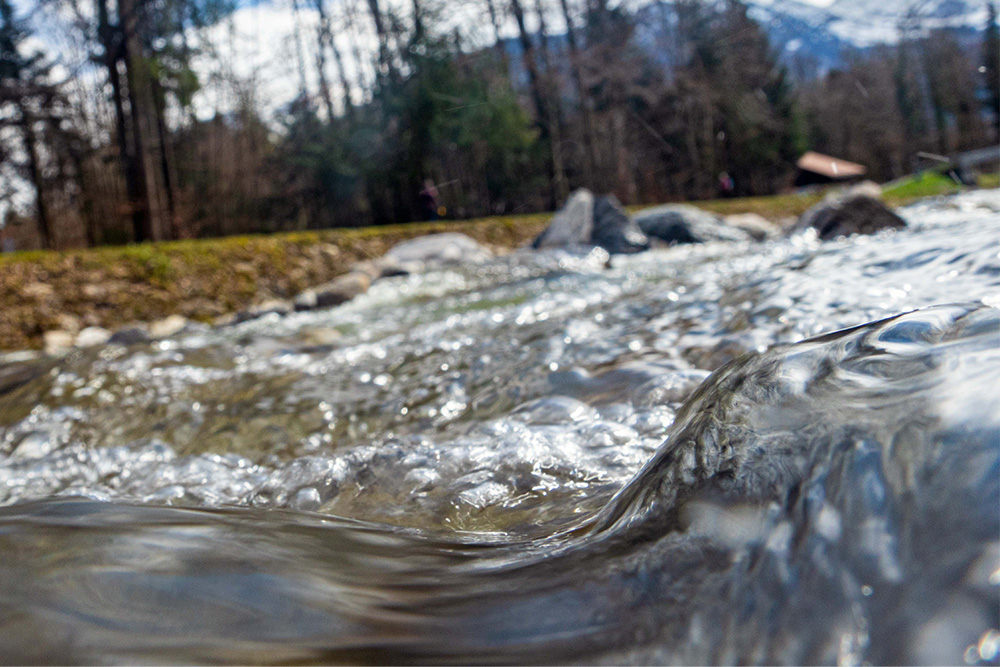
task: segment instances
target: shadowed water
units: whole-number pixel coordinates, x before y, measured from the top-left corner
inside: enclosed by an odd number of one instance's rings
[[[483,265],[378,283],[369,295],[336,310],[189,333],[159,344],[81,353],[58,362],[0,365],[0,552],[0,642],[5,662],[293,662],[974,663],[1000,660],[1000,309],[1000,192],[980,192],[909,208],[908,231],[820,245],[807,236],[760,246],[722,244],[651,252],[605,264],[603,255],[517,254]],[[338,345],[315,345],[309,332],[321,326],[342,331]]]

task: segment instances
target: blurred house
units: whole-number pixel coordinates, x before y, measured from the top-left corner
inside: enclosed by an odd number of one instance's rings
[[[795,179],[795,186],[800,187],[814,185],[849,182],[863,179],[867,169],[862,165],[812,151],[809,151],[802,155],[796,163],[797,171]]]

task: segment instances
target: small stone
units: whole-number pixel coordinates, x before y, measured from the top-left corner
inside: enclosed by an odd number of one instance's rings
[[[109,330],[95,326],[83,328],[77,335],[74,342],[74,346],[84,348],[98,346],[106,344],[112,335]]]
[[[113,344],[125,346],[150,342],[151,338],[149,334],[145,328],[141,326],[129,326],[121,329],[112,334],[108,341],[109,344]]]
[[[317,308],[326,308],[336,306],[344,303],[367,291],[371,282],[370,278],[365,274],[352,272],[339,277],[321,286],[314,289]]]
[[[315,290],[306,290],[295,297],[293,304],[295,311],[301,311],[312,310],[317,308],[317,296]]]
[[[67,313],[60,313],[57,317],[60,329],[74,333],[78,332],[82,329],[82,325],[80,319]]]
[[[342,252],[336,245],[330,244],[324,244],[319,246],[319,250],[325,255],[331,259],[337,259],[341,256]]]
[[[149,325],[149,334],[151,338],[156,339],[166,338],[175,335],[184,329],[188,322],[187,318],[181,315],[175,314],[154,322]]]
[[[371,281],[378,280],[381,276],[381,271],[376,265],[374,260],[366,260],[354,264],[351,268],[351,272],[362,273],[368,276]]]
[[[44,300],[54,295],[54,288],[50,285],[43,283],[34,282],[26,285],[21,289],[23,295],[30,298],[38,300]]]
[[[276,299],[270,299],[252,306],[235,314],[235,315],[229,323],[236,324],[260,318],[272,314],[285,315],[293,310],[293,304],[287,301]]]
[[[218,301],[205,298],[197,298],[190,301],[183,301],[179,306],[180,310],[179,314],[192,319],[202,319],[221,316],[225,314],[224,308]]]
[[[45,353],[50,356],[63,356],[72,348],[74,341],[74,335],[72,332],[61,330],[46,331],[43,335],[43,349]]]
[[[81,286],[80,293],[89,300],[94,301],[99,301],[105,299],[107,296],[107,290],[104,286],[95,284],[88,283]]]
[[[238,313],[226,313],[213,319],[212,324],[216,327],[221,327],[233,325],[237,322]]]

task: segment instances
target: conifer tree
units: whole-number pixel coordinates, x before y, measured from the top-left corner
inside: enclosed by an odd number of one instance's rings
[[[987,2],[988,20],[984,33],[982,52],[982,59],[983,75],[988,93],[986,104],[988,111],[993,114],[994,130],[1000,132],[1000,27],[997,20],[997,7],[996,2]]]
[[[0,0],[0,131],[6,126],[20,136],[20,151],[5,151],[0,157],[14,163],[15,169],[23,174],[33,189],[35,213],[40,241],[43,247],[49,248],[53,246],[52,227],[47,202],[46,184],[42,166],[44,149],[41,136],[44,124],[59,124],[58,103],[62,96],[57,85],[51,81],[52,65],[40,51],[28,49],[25,44],[30,35],[25,23],[17,18],[10,0]]]

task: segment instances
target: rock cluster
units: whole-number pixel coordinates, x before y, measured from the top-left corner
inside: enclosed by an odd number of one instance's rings
[[[735,215],[722,218],[689,205],[667,205],[649,208],[630,217],[613,195],[597,196],[585,189],[579,189],[572,194],[547,227],[531,244],[536,249],[600,247],[612,254],[628,254],[645,251],[655,243],[675,244],[720,241],[730,242],[755,240],[760,241],[778,236],[779,230],[777,226],[754,214]]]
[[[109,345],[126,346],[148,343],[170,337],[194,327],[203,326],[193,322],[182,316],[176,314],[150,323],[133,323],[113,332],[102,327],[92,326],[77,330],[69,326],[60,329],[48,331],[43,334],[43,352],[50,356],[63,356],[74,349],[84,349]]]
[[[368,291],[372,283],[383,278],[406,275],[448,265],[465,265],[483,262],[494,255],[491,250],[464,234],[442,233],[417,238],[397,244],[381,257],[356,263],[348,272],[326,283],[300,293],[292,300],[268,299],[239,312],[221,316],[215,322],[216,326],[234,325],[271,315],[283,316],[292,312],[328,308],[343,304]],[[43,350],[48,356],[62,356],[73,350],[108,345],[127,346],[145,344],[172,336],[202,325],[195,323],[180,315],[172,315],[156,322],[130,324],[114,332],[98,327],[88,327],[81,330],[79,322],[69,320],[59,329],[45,332]],[[340,333],[329,329],[315,329],[305,331],[305,338],[313,345],[330,345],[338,339]]]
[[[424,236],[399,243],[381,257],[356,263],[348,272],[324,284],[304,291],[290,301],[268,300],[220,320],[218,324],[237,324],[272,314],[283,315],[293,311],[304,311],[329,308],[343,304],[368,291],[373,282],[389,277],[402,276],[448,265],[465,265],[483,262],[493,256],[492,251],[466,235],[455,233],[442,233]]]

